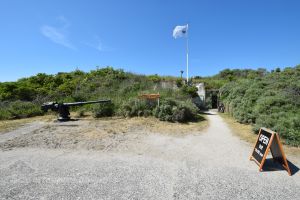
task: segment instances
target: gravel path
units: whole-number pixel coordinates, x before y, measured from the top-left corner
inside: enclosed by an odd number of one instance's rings
[[[0,151],[0,199],[300,199],[300,172],[288,177],[287,171],[258,172],[258,166],[253,162],[248,161],[253,146],[232,135],[228,127],[218,115],[207,115],[211,126],[200,133],[195,133],[182,136],[175,136],[156,134],[141,134],[135,133],[120,140],[121,144],[109,149],[95,151],[67,149],[23,148],[17,148],[7,151]],[[299,160],[291,160],[295,164],[299,166]]]

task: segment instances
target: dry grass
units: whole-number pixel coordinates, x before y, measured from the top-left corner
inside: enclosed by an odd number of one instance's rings
[[[111,117],[107,118],[95,119],[91,116],[91,113],[85,113],[85,117],[80,117],[76,116],[76,113],[71,113],[72,118],[81,120],[82,121],[88,121],[93,124],[99,122],[104,129],[102,130],[108,133],[127,133],[133,130],[139,130],[145,132],[150,132],[164,134],[180,135],[184,135],[198,132],[208,127],[208,120],[201,121],[197,122],[181,123],[173,123],[161,121],[156,118],[152,117],[145,118],[143,117],[126,118],[118,117]],[[46,116],[41,116],[29,118],[13,120],[6,120],[0,121],[0,133],[10,131],[19,128],[25,124],[37,121],[51,122],[56,120],[56,116],[52,115],[44,115]],[[85,131],[85,133],[89,132],[89,135],[93,135],[94,130],[89,130],[95,128],[92,126]]]
[[[173,123],[161,121],[156,118],[152,117],[145,118],[143,117],[137,117],[133,118],[130,118],[126,119],[122,118],[117,120],[107,120],[107,123],[112,127],[113,131],[117,130],[123,132],[130,132],[130,130],[140,130],[146,132],[158,133],[162,134],[183,135],[194,133],[196,133],[202,130],[208,126],[208,121],[206,120],[198,122],[182,123]],[[118,130],[121,129],[123,130]]]
[[[36,121],[45,121],[44,126],[28,133],[7,141],[4,143],[0,144],[0,149],[9,149],[21,147],[59,148],[74,149],[80,149],[107,150],[122,145],[127,148],[127,143],[134,144],[137,139],[152,134],[158,134],[178,137],[182,137],[189,134],[199,134],[208,124],[207,120],[191,123],[182,124],[178,123],[163,122],[153,117],[146,118],[142,117],[129,118],[115,117],[95,119],[90,116],[87,116],[78,120],[61,123],[54,122],[55,116],[43,116],[45,117],[32,118],[24,120],[12,120],[4,127],[13,129],[26,123]]]
[[[203,116],[206,120],[196,122],[182,123],[174,123],[162,121],[154,117],[135,117],[131,118],[115,117],[110,117],[104,118],[94,119],[91,112],[85,112],[85,115],[82,117],[78,117],[77,113],[71,113],[72,118],[77,119],[92,121],[97,121],[101,122],[102,126],[104,126],[104,130],[110,133],[126,133],[132,130],[139,130],[144,132],[148,132],[164,134],[180,135],[184,135],[198,132],[208,127],[208,120]]]
[[[252,126],[250,125],[242,124],[233,119],[229,114],[225,113],[220,113],[220,115],[227,123],[232,130],[234,134],[238,136],[243,140],[249,142],[249,143],[254,145],[257,139],[257,135],[252,131]],[[300,148],[298,147],[294,147],[286,145],[284,145],[284,151],[289,155],[300,157]],[[282,141],[283,143],[285,142],[283,141]]]
[[[51,115],[46,115],[44,116],[40,116],[28,118],[21,119],[9,120],[1,120],[0,123],[0,134],[6,132],[11,131],[20,127],[24,125],[25,124],[30,123],[36,121],[44,121],[48,122],[54,117]]]

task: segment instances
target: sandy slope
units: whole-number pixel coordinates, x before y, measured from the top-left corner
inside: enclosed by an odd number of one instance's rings
[[[143,130],[108,138],[106,142],[119,141],[115,144],[98,150],[70,149],[49,149],[38,147],[14,148],[10,150],[0,151],[0,199],[32,199],[36,198],[55,199],[74,199],[78,198],[85,199],[296,199],[300,197],[300,173],[296,173],[292,177],[288,176],[286,171],[259,172],[256,164],[248,160],[253,146],[232,135],[230,130],[220,117],[214,114],[208,116],[210,127],[200,133],[196,132],[182,136],[165,135],[153,133],[141,133]],[[299,161],[291,158],[292,162],[298,165]]]

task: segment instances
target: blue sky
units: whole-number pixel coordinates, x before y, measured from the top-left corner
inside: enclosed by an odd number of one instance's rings
[[[38,1],[28,0],[0,0],[0,81],[11,81],[41,72],[54,74],[58,72],[67,72],[78,68],[85,71],[108,65],[128,71],[143,74],[180,75],[179,70],[185,70],[185,38],[175,39],[171,36],[175,26],[189,23],[190,65],[190,75],[198,75],[202,76],[213,75],[226,68],[255,68],[263,67],[269,69],[280,67],[294,66],[300,63],[300,1],[293,0],[184,0],[64,0]]]

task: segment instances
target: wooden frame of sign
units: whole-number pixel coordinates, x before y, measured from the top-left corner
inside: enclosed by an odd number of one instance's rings
[[[156,99],[160,98],[160,94],[159,93],[157,94],[143,94],[139,95],[139,98],[150,99]]]
[[[278,135],[277,133],[271,130],[265,128],[261,128],[259,132],[258,137],[256,142],[252,153],[250,157],[250,160],[252,160],[256,162],[256,163],[259,167],[259,171],[262,171],[263,166],[265,162],[267,156],[270,150],[274,161],[278,162],[279,163],[283,166],[283,168],[287,170],[288,174],[291,175],[291,173],[286,157],[284,153],[283,148]]]
[[[160,94],[159,93],[157,94],[143,94],[139,95],[139,98],[142,99],[153,100],[157,100],[158,107],[160,104]]]

